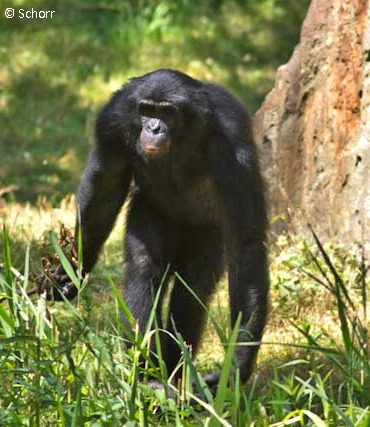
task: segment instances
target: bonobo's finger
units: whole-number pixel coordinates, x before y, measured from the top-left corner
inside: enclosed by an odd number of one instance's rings
[[[60,286],[63,284],[65,284],[69,283],[71,279],[69,277],[67,274],[62,274],[64,275],[52,275],[51,278],[52,282]]]
[[[70,300],[74,299],[78,292],[77,288],[76,287],[72,282],[67,282],[69,283],[63,284],[63,286],[56,288],[56,292],[54,292],[54,294],[59,293],[59,294],[63,294],[63,296],[69,300]]]
[[[69,282],[62,285],[50,284],[46,291],[46,300],[62,301],[64,300],[63,295],[66,299],[70,300],[74,299],[74,298],[77,294],[77,289],[73,283]]]
[[[43,272],[41,275],[37,277],[36,282],[38,285],[38,292],[40,295],[46,293],[44,292],[48,293],[48,291],[51,285],[50,284],[50,280]]]

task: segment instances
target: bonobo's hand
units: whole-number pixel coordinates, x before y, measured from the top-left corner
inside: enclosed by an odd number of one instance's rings
[[[36,280],[39,287],[39,295],[45,295],[47,300],[63,301],[63,295],[66,299],[71,300],[77,295],[77,289],[69,277],[65,272],[62,266],[60,264],[56,269],[51,271],[49,274],[43,272]]]

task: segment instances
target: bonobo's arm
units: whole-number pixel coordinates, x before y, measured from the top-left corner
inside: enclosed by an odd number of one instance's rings
[[[129,157],[123,136],[124,134],[122,127],[118,127],[117,122],[123,127],[124,117],[119,121],[114,117],[114,106],[111,102],[103,110],[97,121],[96,143],[84,172],[79,188],[77,201],[81,216],[83,256],[83,272],[87,273],[91,271],[97,260],[100,249],[107,238],[111,230],[128,193],[129,186],[132,176]],[[46,293],[47,299],[62,300],[61,293],[68,299],[75,298],[77,290],[64,271],[63,267],[60,265],[51,273],[50,277],[44,275],[39,278],[40,293]],[[77,216],[75,238],[76,245],[78,240],[79,220]]]
[[[83,268],[86,273],[90,271],[96,263],[99,252],[103,244],[107,238],[114,224],[116,218],[126,198],[131,178],[131,173],[125,157],[109,152],[109,148],[101,147],[98,143],[91,155],[80,184],[77,201],[81,216],[83,252]],[[76,228],[76,237],[79,225],[77,219]]]
[[[81,217],[83,253],[83,268],[85,273],[90,272],[97,260],[100,249],[107,238],[114,224],[116,218],[126,198],[132,176],[131,167],[127,145],[127,129],[130,125],[130,121],[124,112],[121,104],[125,94],[120,91],[115,94],[99,114],[96,124],[96,143],[84,172],[79,188],[77,202]],[[79,225],[77,216],[75,236],[77,240]]]
[[[232,326],[241,312],[242,317],[238,340],[239,343],[260,342],[266,321],[268,305],[268,291],[269,283],[266,250],[265,245],[267,223],[263,193],[263,186],[254,145],[234,141],[230,143],[223,139],[211,155],[214,168],[214,177],[219,195],[219,199],[223,214],[224,231],[227,248],[228,259],[229,291]],[[237,351],[237,356],[242,380],[246,381],[251,373],[252,366],[259,347],[258,345],[239,345]],[[207,382],[214,385],[217,380],[217,375],[211,375]]]

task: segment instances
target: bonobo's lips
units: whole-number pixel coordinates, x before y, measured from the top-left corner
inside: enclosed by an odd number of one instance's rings
[[[161,157],[168,153],[169,149],[169,144],[162,144],[159,148],[157,145],[149,144],[142,144],[141,146],[143,151],[148,157],[152,158],[156,158]]]

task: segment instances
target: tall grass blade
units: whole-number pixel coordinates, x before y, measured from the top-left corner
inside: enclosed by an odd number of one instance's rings
[[[0,321],[4,331],[4,335],[8,338],[10,338],[13,334],[15,327],[14,321],[13,320],[9,315],[2,305],[0,303]]]
[[[202,377],[198,372],[195,366],[190,353],[187,346],[180,333],[177,332],[174,325],[173,325],[175,332],[176,330],[176,337],[183,354],[184,360],[186,364],[189,368],[191,373],[192,378],[195,384],[197,391],[202,399],[205,401],[212,402],[212,395],[207,385]]]
[[[80,275],[81,275],[83,268],[83,246],[82,235],[81,218],[81,214],[79,204],[77,207],[77,219],[78,223],[77,240],[77,244],[78,264],[78,270]]]
[[[74,269],[68,260],[66,256],[60,247],[58,243],[58,240],[56,235],[54,232],[50,232],[50,239],[57,254],[60,260],[62,266],[66,273],[78,290],[80,289],[80,281],[77,276]]]
[[[236,321],[229,340],[227,344],[227,349],[222,369],[215,399],[214,403],[214,407],[217,414],[222,415],[223,408],[225,403],[226,393],[231,371],[233,362],[235,358],[235,348],[240,326],[241,320],[241,314],[240,312]],[[215,418],[210,421],[210,427],[216,427],[219,425],[219,421]]]
[[[190,293],[201,306],[205,311],[209,317],[213,326],[214,326],[217,333],[222,343],[224,343],[228,341],[226,335],[218,324],[217,322],[210,312],[208,308],[192,289],[180,275],[176,272],[175,275],[176,277],[180,282]]]
[[[349,295],[345,285],[342,279],[338,273],[331,260],[329,256],[325,250],[321,242],[312,227],[310,227],[311,232],[323,258],[326,264],[329,268],[335,280],[336,287],[338,287],[343,293],[347,302],[349,303],[352,309],[356,309],[355,308],[354,304]]]
[[[118,306],[122,313],[132,326],[134,329],[135,321],[130,311],[123,298],[121,293],[114,283],[112,279],[108,276],[108,282],[114,294],[116,300],[118,304]],[[134,342],[134,335],[132,331],[133,330],[128,329],[124,323],[125,322],[120,322],[120,327],[123,331],[125,335],[132,342]]]
[[[5,259],[4,268],[4,275],[5,279],[4,288],[5,292],[8,297],[8,303],[12,312],[13,310],[13,300],[12,300],[14,289],[14,276],[12,270],[12,261],[9,235],[4,225],[3,230],[2,236],[4,244],[4,261]]]

